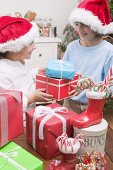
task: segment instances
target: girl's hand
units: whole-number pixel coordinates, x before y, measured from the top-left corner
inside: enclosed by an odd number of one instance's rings
[[[28,105],[33,103],[36,102],[47,102],[55,100],[54,99],[52,95],[45,93],[45,89],[39,89],[37,90],[32,94],[28,96]]]
[[[35,98],[36,102],[45,102],[52,101],[53,100],[53,96],[49,94],[45,93],[45,89],[38,89],[37,91],[36,89]]]
[[[41,68],[38,70],[39,75],[41,72],[41,74],[45,74],[46,70],[46,66]]]

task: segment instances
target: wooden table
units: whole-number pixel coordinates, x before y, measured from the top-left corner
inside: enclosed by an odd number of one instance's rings
[[[107,162],[107,164],[108,170],[113,170],[113,130],[109,125],[108,129],[106,141],[105,152],[105,158]]]
[[[107,162],[108,170],[113,170],[113,131],[109,126],[108,128],[107,137],[106,141],[105,152],[105,158]],[[16,143],[32,154],[44,162],[44,170],[47,170],[48,164],[49,166],[50,161],[47,161],[42,158],[31,146],[27,144],[26,140],[25,131],[24,134],[15,139],[14,142]],[[60,157],[60,156],[56,158],[58,159],[62,158]]]

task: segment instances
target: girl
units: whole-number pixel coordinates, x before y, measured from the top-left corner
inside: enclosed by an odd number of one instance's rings
[[[45,93],[44,94],[43,89],[37,90],[35,90],[35,86],[33,78],[37,72],[41,72],[45,70],[43,69],[35,69],[31,72],[29,72],[25,62],[25,59],[30,59],[32,51],[35,49],[35,45],[34,41],[35,39],[39,34],[37,25],[33,24],[32,24],[28,21],[22,18],[18,18],[9,16],[2,16],[4,17],[0,17],[0,90],[5,89],[21,91],[23,92],[23,108],[24,112],[30,105],[30,107],[34,107],[36,102],[42,102],[51,101],[53,100],[53,96]]]

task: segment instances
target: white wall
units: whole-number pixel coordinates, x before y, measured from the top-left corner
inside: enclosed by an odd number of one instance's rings
[[[67,22],[70,12],[75,6],[78,0],[3,0],[0,6],[0,14],[6,14],[11,13],[11,15],[15,15],[13,14],[18,11],[19,12],[24,16],[25,13],[29,10],[33,11],[37,13],[37,16],[44,18],[52,18],[53,22],[53,26],[57,26],[57,31],[59,36],[62,37],[62,33],[65,26]]]

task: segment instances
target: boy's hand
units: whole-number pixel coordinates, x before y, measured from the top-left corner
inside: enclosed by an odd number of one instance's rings
[[[72,85],[70,86],[74,89],[70,91],[69,94],[70,97],[78,96],[81,92],[81,90],[76,87],[78,86],[74,85]]]

